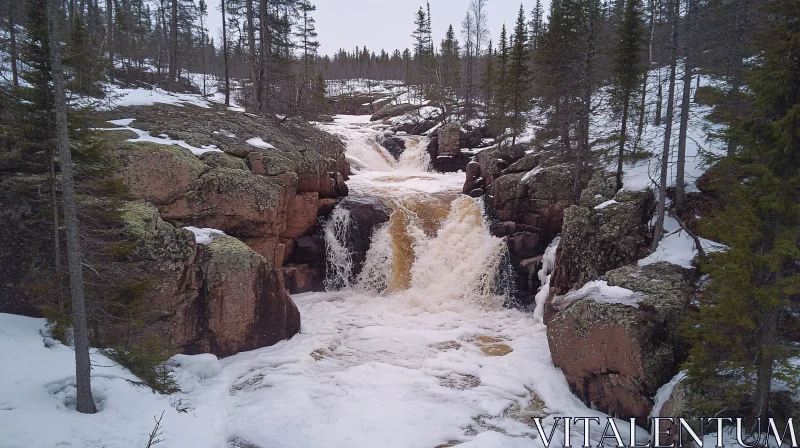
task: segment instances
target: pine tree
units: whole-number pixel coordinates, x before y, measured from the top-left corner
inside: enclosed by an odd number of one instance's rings
[[[616,37],[617,41],[613,71],[614,81],[614,99],[617,107],[622,109],[617,166],[617,189],[622,188],[622,178],[625,146],[627,142],[629,113],[634,90],[639,87],[644,70],[641,59],[641,52],[643,43],[642,22],[639,0],[626,0],[624,16],[620,25],[617,29]]]
[[[504,136],[507,126],[507,120],[510,88],[509,81],[510,49],[508,44],[507,27],[503,24],[496,59],[496,78],[495,101],[494,115],[491,119],[489,125],[492,132],[499,136]]]
[[[457,100],[458,90],[461,84],[460,63],[460,45],[455,33],[452,25],[450,25],[445,37],[440,46],[441,70],[441,84],[444,110],[446,117],[450,115],[454,107]]]
[[[488,46],[486,65],[482,79],[482,85],[485,108],[485,115],[488,117],[493,117],[495,113],[497,84],[497,76],[495,66],[495,61],[497,58],[497,54],[493,47],[493,43],[490,39]]]
[[[512,145],[515,145],[518,137],[524,130],[526,124],[522,113],[528,109],[528,87],[529,83],[528,56],[528,32],[525,20],[525,13],[523,5],[521,4],[515,28],[512,47],[509,62],[510,62],[507,85],[510,89],[509,93],[511,112]]]
[[[793,0],[777,0],[764,6],[773,18],[770,28],[761,40],[755,63],[743,79],[747,80],[749,114],[742,116],[733,123],[729,134],[739,149],[736,154],[722,160],[716,170],[720,177],[715,187],[721,191],[723,208],[702,226],[709,236],[728,246],[725,250],[711,254],[704,270],[710,277],[700,305],[700,310],[685,329],[693,345],[687,365],[690,379],[703,390],[722,391],[719,395],[706,395],[694,405],[714,410],[725,409],[755,418],[770,416],[770,393],[776,379],[795,387],[800,379],[800,371],[788,363],[788,359],[798,355],[798,347],[786,339],[793,318],[791,308],[800,304],[800,268],[796,262],[800,257],[800,93],[800,59],[786,56],[800,54],[800,4]]]

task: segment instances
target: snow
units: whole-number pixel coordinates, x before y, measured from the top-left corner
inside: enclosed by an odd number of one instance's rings
[[[689,269],[693,268],[692,261],[698,252],[694,241],[672,216],[666,214],[664,224],[664,236],[655,252],[638,262],[639,266],[644,266],[660,262],[668,262]],[[724,246],[707,239],[699,238],[705,252],[710,252],[723,250]]]
[[[73,349],[54,341],[47,347],[41,334],[45,329],[45,320],[0,313],[0,354],[3,358],[5,367],[0,370],[0,434],[0,445],[4,448],[49,448],[60,446],[122,448],[145,447],[149,433],[154,425],[153,416],[164,414],[164,447],[208,447],[223,446],[225,442],[225,424],[202,406],[195,406],[185,413],[176,410],[178,397],[155,394],[147,387],[136,384],[137,378],[97,351],[92,349],[92,391],[100,412],[90,416],[75,412],[75,362]]]
[[[193,154],[198,156],[208,152],[222,152],[219,148],[214,145],[204,145],[198,148],[189,144],[182,140],[173,140],[163,134],[158,137],[153,137],[148,132],[130,126],[136,119],[122,119],[109,121],[109,123],[119,126],[115,128],[96,128],[93,130],[104,131],[112,131],[127,130],[137,134],[138,138],[129,139],[126,141],[134,143],[141,142],[146,142],[164,145],[176,145],[189,150]]]
[[[170,364],[181,369],[185,372],[201,380],[212,378],[221,373],[222,369],[221,365],[217,357],[212,354],[201,354],[192,356],[179,354],[170,359]],[[185,382],[185,378],[179,379],[179,383]]]
[[[604,202],[594,207],[595,210],[600,210],[604,209],[609,206],[616,204],[618,204],[618,202],[612,199]]]
[[[264,141],[262,138],[258,137],[254,137],[246,141],[246,143],[254,147],[262,149],[276,149],[274,146]]]
[[[609,285],[606,280],[596,280],[588,283],[579,289],[562,296],[555,299],[556,304],[561,307],[573,302],[584,299],[589,299],[599,303],[618,304],[638,308],[640,300],[644,298],[644,294],[627,289],[622,287]]]
[[[537,166],[525,174],[520,181],[520,183],[524,184],[528,182],[528,180],[544,170],[544,167],[540,166]]]
[[[191,226],[183,227],[183,228],[190,231],[195,234],[195,239],[197,244],[206,245],[211,244],[216,237],[222,235],[226,235],[223,231],[207,228],[199,228]]]
[[[178,106],[191,105],[204,108],[211,108],[208,100],[197,94],[189,94],[169,92],[159,88],[147,89],[137,88],[133,89],[129,88],[124,88],[114,85],[108,85],[109,94],[107,103],[103,109],[111,110],[120,107],[143,106],[152,106],[158,103]]]

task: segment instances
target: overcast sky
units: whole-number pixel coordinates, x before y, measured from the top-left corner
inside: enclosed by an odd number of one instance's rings
[[[424,0],[311,0],[318,7],[315,16],[321,47],[320,54],[332,54],[341,47],[351,51],[356,47],[366,46],[373,51],[411,48],[415,14],[419,7],[425,5]],[[461,41],[461,23],[466,13],[469,0],[430,0],[434,35],[437,47],[446,32],[448,25],[452,24]],[[497,41],[503,22],[511,29],[516,19],[520,4],[524,4],[527,20],[536,0],[488,0],[488,16],[493,41]],[[221,36],[221,17],[217,7],[210,7],[209,28],[213,36]],[[546,15],[549,8],[549,0],[542,0]],[[218,1],[210,0],[209,4],[214,5]]]

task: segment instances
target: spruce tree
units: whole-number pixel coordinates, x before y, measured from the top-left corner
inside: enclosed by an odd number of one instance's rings
[[[509,63],[508,82],[510,103],[512,138],[512,145],[516,144],[517,137],[524,131],[526,123],[522,114],[528,107],[528,87],[529,83],[528,54],[528,32],[525,20],[525,12],[521,4],[515,28]]]
[[[644,42],[640,4],[640,0],[626,0],[624,13],[622,21],[617,29],[616,37],[617,41],[613,68],[614,84],[614,99],[617,107],[621,109],[621,127],[619,136],[617,168],[617,189],[622,188],[622,178],[625,146],[627,142],[628,132],[628,120],[633,93],[640,85],[644,70],[641,55],[642,46]]]
[[[773,18],[768,31],[761,40],[755,62],[744,78],[747,82],[749,114],[740,116],[732,125],[729,135],[739,149],[736,154],[722,160],[715,170],[718,174],[715,188],[721,192],[722,209],[703,221],[702,230],[727,247],[723,251],[712,253],[703,268],[710,277],[697,313],[686,327],[686,333],[693,344],[687,365],[690,380],[701,390],[714,391],[695,401],[694,406],[717,412],[721,409],[755,418],[770,416],[770,394],[775,381],[797,386],[800,372],[789,364],[789,358],[798,356],[798,347],[787,338],[796,319],[791,313],[800,303],[800,188],[800,59],[787,56],[800,54],[800,4],[794,0],[777,0],[764,6]]]
[[[504,135],[506,130],[510,88],[509,81],[510,49],[508,43],[507,28],[503,24],[496,59],[497,63],[496,74],[495,106],[493,110],[494,114],[489,123],[490,130],[495,134],[501,137]]]
[[[450,25],[445,37],[440,46],[441,70],[440,80],[442,93],[442,100],[445,116],[450,115],[454,107],[457,100],[458,89],[461,83],[460,66],[460,45],[455,33],[452,25]]]

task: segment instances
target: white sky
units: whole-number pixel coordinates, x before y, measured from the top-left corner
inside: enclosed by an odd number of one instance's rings
[[[365,45],[372,51],[379,53],[382,48],[390,52],[397,48],[401,50],[412,47],[411,35],[414,29],[415,13],[420,6],[425,6],[425,0],[311,0],[317,7],[315,18],[321,46],[320,53],[333,55],[340,47],[351,51]],[[466,13],[469,0],[430,0],[434,38],[437,46],[447,30],[448,25],[452,24],[461,41],[461,23]],[[520,3],[524,5],[527,20],[536,0],[488,0],[488,15],[492,39],[497,42],[503,22],[512,29],[516,19]],[[218,0],[207,0],[210,5],[209,28],[212,36],[221,36],[221,17],[218,7]],[[542,0],[546,18],[550,0]]]

